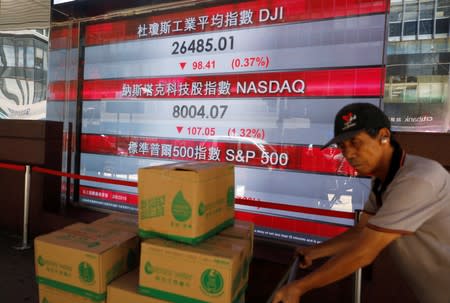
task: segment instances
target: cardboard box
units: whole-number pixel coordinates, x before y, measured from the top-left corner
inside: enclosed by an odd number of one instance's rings
[[[139,274],[139,270],[134,270],[118,278],[108,285],[107,292],[107,303],[166,303],[170,301],[166,301],[140,294],[137,292],[138,286]],[[245,303],[245,293],[242,293],[241,297],[234,303]],[[66,303],[65,301],[60,303]],[[79,303],[75,301],[74,303]]]
[[[105,300],[98,301],[94,301],[86,297],[81,296],[68,292],[55,288],[43,284],[39,284],[38,288],[39,292],[39,302],[42,303],[105,303]]]
[[[139,235],[143,238],[161,236],[173,240],[192,244],[196,244],[232,225],[234,220],[234,169],[233,165],[225,163],[195,162],[188,162],[143,168],[139,169],[138,176],[139,208]]]
[[[141,253],[141,260],[139,276],[139,293],[146,295],[174,302],[200,302],[223,303],[238,302],[243,295],[248,281],[248,258],[250,249],[248,241],[227,237],[215,236],[195,246],[167,240],[159,238],[149,239],[142,242]]]
[[[137,266],[139,246],[139,240],[136,235],[125,231],[112,230],[108,227],[77,223],[63,229],[35,238],[35,270],[38,283],[56,288],[98,301],[106,300],[106,285],[115,278]]]
[[[115,213],[103,218],[95,221],[90,224],[109,226],[111,228],[131,232],[137,235],[138,233],[138,216],[130,214],[122,213]]]
[[[164,303],[169,302],[139,294],[137,291],[138,287],[139,274],[139,270],[133,270],[110,283],[107,288],[107,303]]]
[[[235,220],[234,224],[226,229],[219,233],[219,235],[242,239],[249,241],[250,245],[250,256],[253,256],[253,252],[254,230],[254,223],[252,222],[241,220]]]

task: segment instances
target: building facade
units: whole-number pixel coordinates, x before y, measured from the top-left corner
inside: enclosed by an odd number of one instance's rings
[[[421,131],[448,132],[450,128],[450,104],[448,91],[449,79],[450,46],[449,33],[450,0],[392,0],[388,19],[388,40],[386,50],[387,57],[386,68],[386,77],[384,103],[385,111],[389,116],[393,125],[394,129],[401,131]]]
[[[4,31],[0,32],[0,118],[7,119],[46,119],[46,113],[47,74],[48,70],[48,30],[24,30],[20,31]]]

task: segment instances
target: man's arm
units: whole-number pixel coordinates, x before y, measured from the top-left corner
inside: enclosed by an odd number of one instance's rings
[[[358,237],[353,243],[330,259],[318,269],[304,278],[293,282],[285,286],[277,292],[272,303],[284,302],[282,303],[298,303],[301,296],[308,291],[317,288],[327,285],[343,278],[354,272],[359,268],[370,264],[381,251],[390,243],[402,235],[395,233],[380,232],[366,227],[361,232]]]
[[[337,254],[346,249],[354,243],[366,225],[371,216],[371,215],[362,211],[358,224],[349,229],[343,233],[320,244],[308,247],[299,247],[297,250],[298,253],[304,255],[306,264],[302,264],[308,266],[314,260],[319,258],[333,256]]]

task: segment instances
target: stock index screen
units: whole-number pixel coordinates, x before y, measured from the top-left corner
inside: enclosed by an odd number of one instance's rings
[[[319,149],[333,134],[334,115],[343,106],[352,102],[367,102],[380,105],[384,87],[384,50],[386,15],[389,1],[335,0],[277,0],[271,1],[250,1],[132,17],[87,24],[84,31],[84,67],[82,93],[81,174],[137,182],[137,168],[179,161],[217,161],[234,163],[236,167],[236,217],[255,221],[257,234],[294,241],[317,241],[337,234],[346,226],[353,224],[352,220],[309,212],[299,212],[297,207],[348,212],[361,208],[368,194],[370,180],[356,175],[336,148]],[[83,204],[126,211],[136,211],[138,198],[135,188],[81,180],[80,199]],[[273,207],[264,208],[266,202]]]

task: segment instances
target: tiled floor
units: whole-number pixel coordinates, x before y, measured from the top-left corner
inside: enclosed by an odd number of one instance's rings
[[[34,274],[33,253],[33,249],[23,250],[17,250],[12,247],[21,244],[21,240],[18,236],[2,232],[0,232],[0,302],[7,302],[16,303],[17,302],[38,303],[37,288],[35,281]]]

